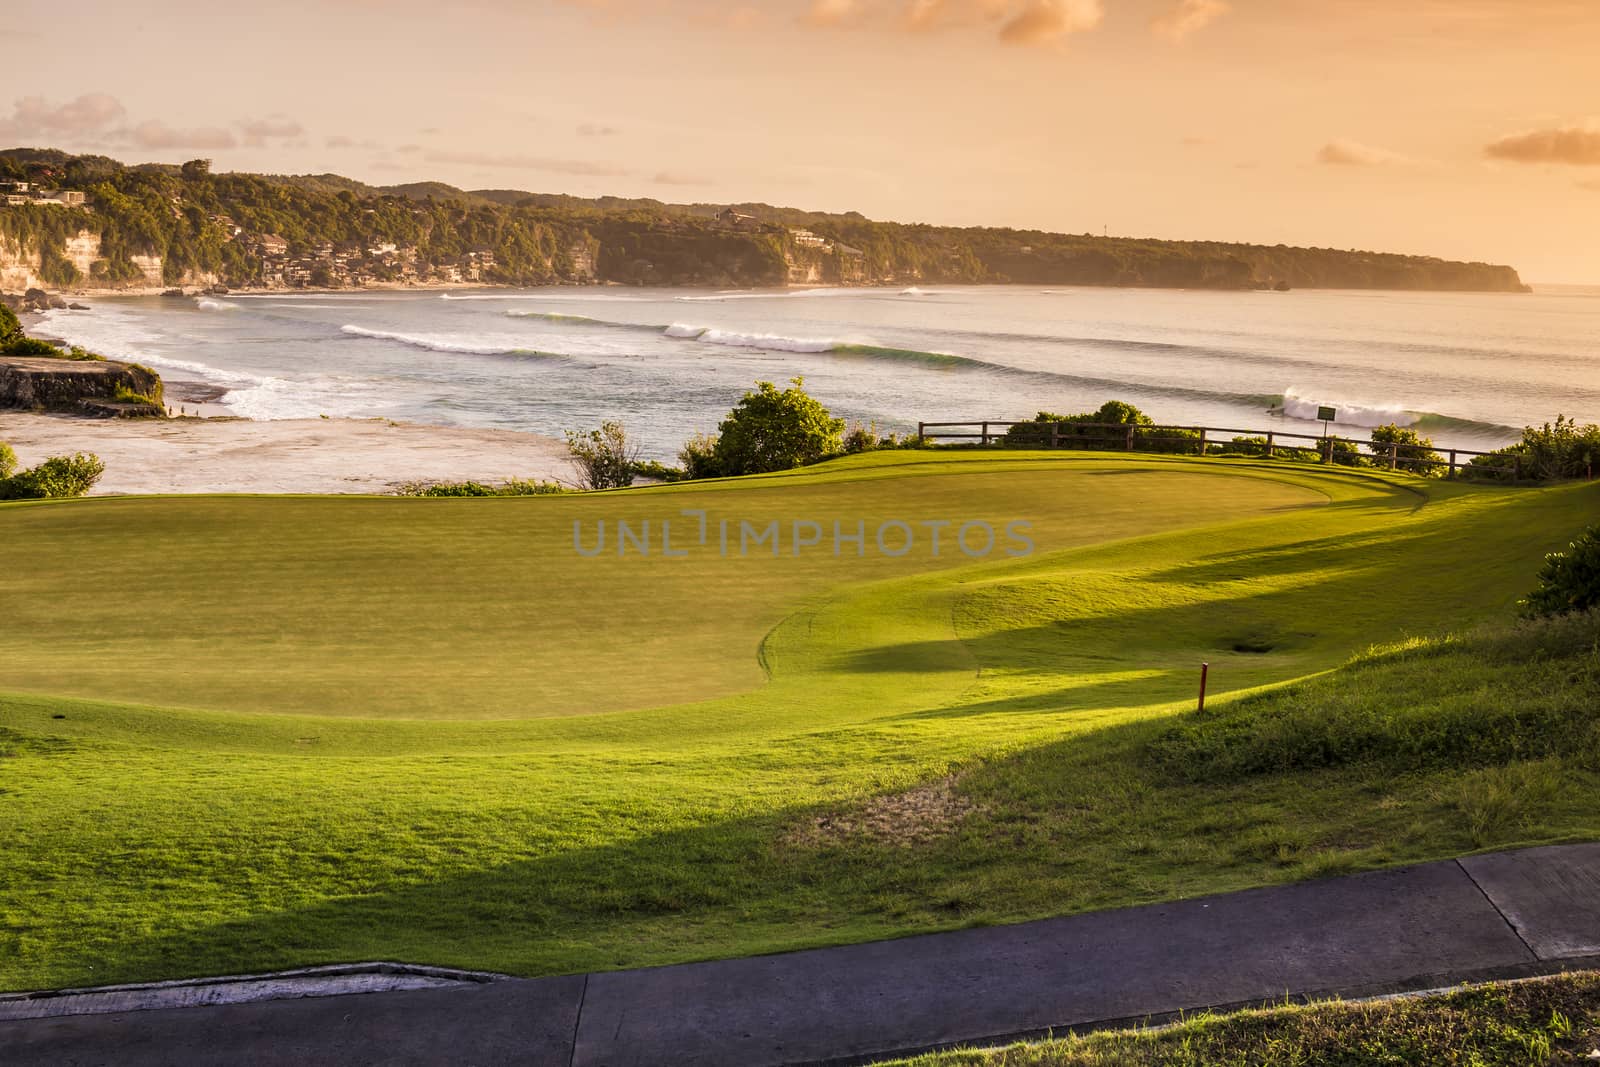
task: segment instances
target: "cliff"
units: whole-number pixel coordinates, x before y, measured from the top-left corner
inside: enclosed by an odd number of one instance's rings
[[[990,228],[963,228],[876,222],[855,213],[817,213],[760,205],[674,205],[652,200],[592,199],[497,190],[469,192],[434,182],[380,189],[333,175],[291,177],[212,173],[203,164],[126,166],[102,157],[79,157],[52,150],[0,150],[0,181],[51,182],[59,192],[0,206],[0,289],[52,288],[86,291],[169,286],[285,289],[457,284],[526,286],[607,282],[644,285],[763,286],[834,284],[999,283],[1235,289],[1298,287],[1516,292],[1526,289],[1512,267],[1369,251],[1123,238]]]
[[[75,360],[44,357],[0,357],[0,406],[103,416],[164,416],[161,379],[153,371],[138,365],[103,360]]]

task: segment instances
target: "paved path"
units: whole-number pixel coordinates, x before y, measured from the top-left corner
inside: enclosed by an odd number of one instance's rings
[[[0,1023],[0,1062],[6,1065],[403,1064],[701,1067],[861,1063],[888,1054],[1257,1002],[1292,995],[1365,995],[1600,964],[1600,843],[1530,849],[1187,901],[791,954],[615,973],[229,1005],[101,1014]]]

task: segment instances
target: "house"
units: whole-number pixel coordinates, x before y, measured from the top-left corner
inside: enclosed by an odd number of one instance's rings
[[[6,193],[4,198],[6,206],[23,206],[30,203],[30,198],[26,194]]]
[[[31,192],[31,185],[27,182],[4,182],[0,184],[0,189],[4,189],[9,194],[13,194],[26,197]]]
[[[716,221],[723,227],[743,232],[758,232],[761,228],[760,222],[753,216],[740,213],[730,207],[725,209],[716,216]]]
[[[270,234],[263,234],[254,236],[253,241],[260,253],[265,256],[276,257],[287,255],[289,246],[287,240],[279,236]]]
[[[44,193],[45,197],[68,206],[75,207],[85,206],[87,198],[86,193],[76,190],[57,189]]]
[[[814,248],[826,251],[830,250],[830,242],[826,239],[807,229],[791,229],[790,234],[795,243],[802,247]]]

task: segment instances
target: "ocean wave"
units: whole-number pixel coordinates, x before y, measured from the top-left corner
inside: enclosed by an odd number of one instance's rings
[[[569,293],[515,293],[493,294],[453,294],[448,292],[439,294],[439,299],[449,301],[544,301],[584,303],[589,302],[649,302],[660,299],[634,295],[594,294],[576,295]]]
[[[1337,413],[1335,424],[1369,429],[1387,425],[1462,432],[1498,437],[1517,433],[1519,428],[1496,422],[1470,419],[1433,412],[1413,410],[1398,404],[1358,403],[1330,397],[1316,399],[1290,387],[1273,405],[1271,410],[1285,416],[1318,423],[1318,409],[1323,406],[1333,407]]]
[[[238,305],[224,301],[201,297],[195,300],[196,308],[206,311],[218,311],[231,312],[240,310]]]
[[[352,324],[345,324],[340,327],[341,332],[351,336],[368,339],[389,341],[421,349],[449,354],[547,356],[554,354],[528,348],[511,340],[464,339],[451,336],[409,334],[398,332],[373,329]]]
[[[546,312],[511,309],[504,313],[507,317],[533,319],[560,325],[590,326],[608,329],[631,330],[658,333],[668,328],[658,325],[615,321],[600,319],[588,316],[557,312]]]
[[[667,327],[664,333],[668,337],[724,346],[801,353],[825,353],[835,349],[839,343],[832,340],[795,338],[763,333],[745,333],[715,328],[675,323]]]

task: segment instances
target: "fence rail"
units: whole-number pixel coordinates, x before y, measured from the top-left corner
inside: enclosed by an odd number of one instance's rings
[[[1450,479],[1469,466],[1473,458],[1496,455],[1490,451],[1436,448],[1286,431],[1197,426],[1065,422],[1041,423],[1028,420],[968,420],[918,423],[918,434],[924,441],[970,441],[985,447],[1006,441],[1008,430],[1018,425],[1038,428],[1024,443],[1031,448],[1083,448],[1093,445],[1105,446],[1101,450],[1207,455],[1238,454],[1276,456],[1282,451],[1315,453],[1323,464],[1340,465],[1339,443],[1366,447],[1371,458],[1393,470],[1445,467]],[[1511,456],[1509,465],[1476,465],[1473,470],[1508,475],[1513,482],[1520,477],[1520,458]],[[1235,438],[1252,439],[1243,448]],[[1315,448],[1290,442],[1312,442]]]

